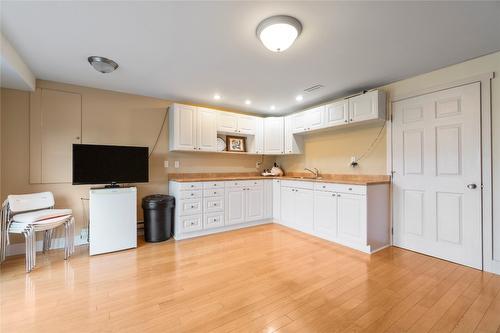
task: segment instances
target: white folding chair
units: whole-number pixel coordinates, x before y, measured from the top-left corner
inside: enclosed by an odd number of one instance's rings
[[[38,193],[21,195],[9,195],[2,207],[0,231],[0,261],[5,260],[8,244],[9,246],[9,233],[23,234],[26,242],[26,271],[29,272],[35,267],[36,259],[36,231],[44,231],[43,250],[44,252],[51,248],[53,232],[54,229],[60,226],[64,226],[65,232],[65,239],[64,258],[66,259],[74,253],[74,220],[71,209],[54,209],[54,198],[51,192]]]

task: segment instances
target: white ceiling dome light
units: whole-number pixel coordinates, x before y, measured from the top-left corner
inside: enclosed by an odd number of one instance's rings
[[[110,73],[117,69],[119,66],[117,63],[110,59],[104,57],[98,56],[90,56],[89,58],[88,56],[88,61],[95,70],[100,72],[103,73]]]
[[[282,52],[289,48],[300,34],[302,30],[302,25],[299,20],[293,17],[284,15],[278,15],[267,18],[258,24],[256,32],[257,36],[261,41],[265,47],[274,52]]]

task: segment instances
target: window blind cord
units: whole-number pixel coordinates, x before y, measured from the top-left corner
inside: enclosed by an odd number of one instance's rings
[[[148,157],[149,158],[150,158],[155,150],[162,132],[165,125],[168,113],[169,108],[167,108],[167,109],[164,116],[161,127],[157,136],[155,142],[151,151]]]
[[[368,148],[356,161],[357,162],[361,161],[371,153],[373,149],[379,141],[381,137],[381,135],[383,131],[386,126],[387,121],[384,121],[383,125],[380,129],[376,137],[372,142]]]

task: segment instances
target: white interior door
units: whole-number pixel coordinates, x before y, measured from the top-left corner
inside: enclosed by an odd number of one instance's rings
[[[481,200],[480,83],[475,83],[412,98],[393,103],[393,153],[394,177],[394,245],[480,269],[482,268]]]

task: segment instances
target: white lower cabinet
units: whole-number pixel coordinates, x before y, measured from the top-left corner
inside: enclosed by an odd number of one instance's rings
[[[270,180],[244,180],[186,183],[170,181],[170,193],[176,197],[175,220],[175,239],[181,239],[270,222],[271,218],[276,222],[291,228],[368,253],[371,253],[390,245],[389,184],[366,185],[356,185],[314,182],[303,180],[291,180],[274,179]]]
[[[313,231],[314,204],[314,197],[313,190],[294,187],[282,186],[281,189],[281,222],[285,225],[309,233]]]
[[[366,220],[366,196],[362,195],[339,193],[337,197],[338,199],[338,238],[350,242],[357,243],[361,245],[366,245]]]
[[[169,182],[169,192],[176,198],[174,233],[176,239],[183,239],[270,222],[273,214],[273,180],[236,180],[234,181],[190,182],[179,182],[173,181]]]
[[[314,232],[323,237],[330,239],[334,239],[337,235],[337,211],[338,202],[336,193],[320,191],[314,191]]]
[[[225,211],[226,213],[226,224],[230,225],[233,224],[239,224],[245,222],[245,192],[242,187],[234,187],[226,189],[226,195],[225,199],[226,207]]]

